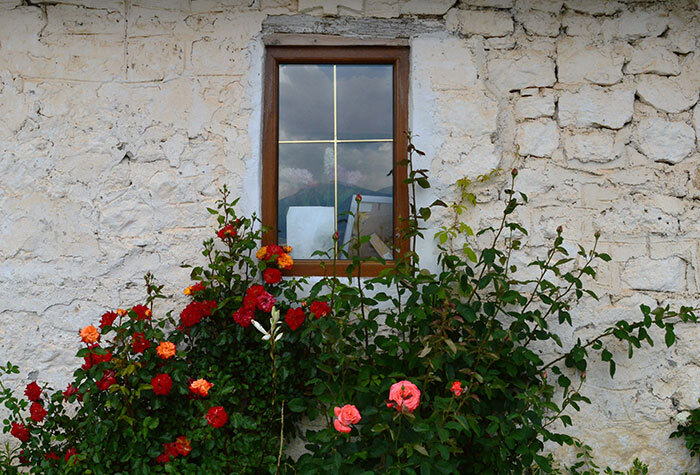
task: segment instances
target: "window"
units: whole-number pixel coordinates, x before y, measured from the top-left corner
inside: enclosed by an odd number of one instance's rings
[[[270,46],[266,49],[263,132],[263,185],[262,222],[269,230],[263,237],[263,244],[291,245],[295,263],[291,275],[322,275],[328,272],[313,251],[333,249],[333,233],[338,232],[339,244],[349,243],[355,235],[356,196],[362,195],[360,210],[361,233],[371,237],[360,249],[360,256],[381,256],[390,263],[408,247],[398,239],[398,231],[408,213],[405,160],[407,143],[408,48],[401,46]],[[363,263],[363,275],[376,275],[383,267],[379,262]],[[339,261],[338,273],[342,275],[347,262]]]

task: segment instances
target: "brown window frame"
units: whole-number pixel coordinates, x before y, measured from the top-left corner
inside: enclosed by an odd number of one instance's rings
[[[362,276],[376,276],[385,268],[393,265],[399,255],[409,252],[409,242],[404,239],[399,241],[409,211],[407,179],[407,168],[404,164],[407,157],[409,63],[409,48],[405,46],[267,46],[265,55],[263,113],[262,172],[262,224],[269,230],[262,235],[262,245],[277,244],[278,202],[278,119],[279,64],[318,64],[326,63],[345,64],[394,64],[394,152],[393,159],[394,247],[394,259],[383,265],[379,262],[362,262]],[[303,276],[319,276],[333,274],[332,261],[317,259],[295,259],[291,270],[284,271],[284,275]],[[336,263],[337,276],[347,275],[347,267],[352,261],[339,259]]]

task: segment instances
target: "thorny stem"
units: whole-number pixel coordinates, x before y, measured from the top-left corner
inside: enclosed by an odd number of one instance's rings
[[[357,274],[357,284],[360,297],[360,305],[361,313],[365,326],[364,331],[365,345],[365,349],[367,349],[369,345],[368,327],[366,319],[366,315],[363,290],[361,280],[361,264],[362,260],[360,257],[361,243],[360,236],[360,205],[361,201],[357,199],[357,210],[355,219],[355,223],[357,236],[356,247],[356,251],[358,259]]]

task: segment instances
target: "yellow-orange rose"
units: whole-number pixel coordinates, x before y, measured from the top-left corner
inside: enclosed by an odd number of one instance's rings
[[[263,260],[267,253],[267,246],[262,246],[256,253],[256,258],[260,260]]]
[[[291,268],[293,264],[293,260],[289,254],[285,253],[278,257],[277,263],[281,269],[289,269]]]
[[[213,385],[213,384],[209,382],[204,379],[198,379],[190,384],[189,389],[194,393],[200,396],[205,397],[207,396],[209,391]]]
[[[95,343],[99,340],[100,336],[99,332],[92,324],[81,329],[79,333],[81,338],[83,342],[87,344],[91,344]]]
[[[168,359],[172,357],[176,354],[176,346],[173,342],[163,341],[156,347],[156,351],[159,357],[163,359]]]

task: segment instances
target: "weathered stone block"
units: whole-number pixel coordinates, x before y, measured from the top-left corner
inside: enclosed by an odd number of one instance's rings
[[[600,45],[592,44],[589,40],[581,38],[564,38],[557,43],[557,54],[558,80],[563,83],[574,83],[589,82],[602,85],[612,85],[622,80],[622,68],[624,61],[624,56],[618,53],[611,44]]]
[[[637,290],[643,290],[673,292],[685,291],[686,287],[686,265],[685,261],[678,257],[670,257],[666,259],[658,259],[656,260],[645,257],[637,257],[629,260],[625,266],[622,277],[623,282],[632,289]]]
[[[515,0],[463,0],[463,4],[470,6],[488,7],[501,8],[510,8],[514,6]]]
[[[680,70],[678,58],[674,53],[669,50],[671,46],[669,41],[664,38],[645,38],[638,43],[634,48],[628,63],[625,66],[624,70],[626,74],[633,74],[650,73],[662,75],[676,75],[680,74]]]
[[[557,36],[559,34],[561,23],[557,14],[543,11],[533,10],[529,10],[527,11],[520,11],[516,13],[516,20],[521,24],[522,24],[528,34],[535,35],[553,37]]]
[[[562,20],[562,25],[567,35],[572,36],[579,36],[594,37],[600,35],[602,30],[602,22],[599,18],[568,11],[564,13]]]
[[[46,13],[47,23],[42,35],[63,34],[124,34],[125,28],[125,24],[122,8],[115,10],[107,8],[101,9],[88,9],[72,5],[59,4],[57,5],[46,5]]]
[[[299,0],[298,4],[299,12],[306,13],[321,13],[325,15],[337,15],[339,12],[339,7],[343,7],[361,13],[363,9],[363,0]]]
[[[523,156],[550,157],[559,144],[559,129],[555,121],[548,119],[542,119],[537,121],[528,121],[521,124],[519,126],[516,138],[517,142],[519,155]]]
[[[506,92],[531,87],[547,87],[553,85],[556,79],[553,60],[540,51],[516,50],[505,52],[488,60],[488,79],[495,88]]]
[[[694,109],[693,117],[693,121],[696,137],[697,143],[698,141],[698,145],[700,148],[700,106],[696,106]]]
[[[569,9],[578,12],[593,15],[612,15],[622,10],[623,6],[620,2],[613,0],[565,0],[565,6]]]
[[[565,150],[568,157],[583,162],[605,163],[614,160],[620,156],[620,151],[615,149],[615,139],[612,133],[601,130],[595,130],[585,133],[578,133],[574,135],[564,135],[563,141]]]
[[[616,18],[608,18],[603,21],[602,28],[603,35],[607,38],[616,38],[626,40],[633,40],[645,37],[655,37],[661,35],[666,29],[668,25],[668,15],[662,10],[639,10],[625,10]]]
[[[622,88],[607,91],[603,89],[590,86],[585,86],[577,92],[563,92],[558,100],[559,107],[558,118],[561,126],[589,127],[596,126],[618,129],[632,119],[634,102],[634,90]]]
[[[659,118],[643,119],[637,126],[636,141],[642,153],[652,160],[672,164],[677,164],[695,150],[695,134],[692,128],[684,122],[674,122]]]
[[[454,1],[450,0],[400,0],[399,7],[400,5],[400,12],[403,16],[405,14],[412,15],[443,15],[454,5]]]
[[[378,0],[376,1],[366,2],[365,7],[365,13],[367,16],[388,18],[398,17],[400,13],[400,6],[398,0]]]
[[[158,37],[128,38],[127,71],[127,79],[133,81],[147,81],[162,80],[180,75],[184,69],[184,46],[178,38],[166,36]]]
[[[553,13],[559,13],[563,5],[563,0],[516,0],[515,8],[519,10],[538,10]]]
[[[515,105],[515,114],[517,118],[524,119],[534,119],[542,117],[550,117],[554,115],[555,107],[554,96],[551,94],[547,94],[542,96],[526,96],[518,99]]]
[[[458,31],[466,35],[481,35],[487,37],[498,37],[507,35],[513,32],[513,21],[511,15],[505,12],[499,11],[491,11],[469,10],[451,9],[446,16],[446,25],[449,30]]]
[[[425,72],[430,80],[431,86],[435,90],[458,89],[473,87],[477,81],[477,69],[473,55],[464,41],[458,38],[427,36],[414,39],[411,46],[412,56],[419,59],[420,64],[415,65]]]
[[[637,94],[641,100],[664,112],[675,113],[681,112],[689,109],[697,103],[698,99],[698,82],[693,82],[683,77],[674,77],[670,78],[653,75],[646,75],[639,78],[637,86]]]

